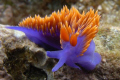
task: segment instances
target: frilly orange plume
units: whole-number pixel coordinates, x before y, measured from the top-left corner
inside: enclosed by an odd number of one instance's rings
[[[60,43],[62,44],[63,41],[69,41],[72,46],[76,46],[77,42],[77,37],[84,36],[86,36],[84,41],[85,41],[84,47],[82,51],[83,54],[87,49],[89,46],[91,41],[95,36],[98,31],[99,22],[100,16],[99,17],[98,12],[97,10],[94,14],[94,10],[90,9],[90,11],[85,14],[84,11],[81,15],[78,10],[73,7],[70,10],[66,7],[68,6],[64,6],[59,13],[59,9],[57,13],[55,12],[52,13],[51,16],[45,16],[45,18],[41,18],[39,15],[32,18],[33,17],[29,17],[25,19],[21,22],[20,21],[19,26],[24,27],[36,29],[39,31],[43,31],[43,35],[44,34],[47,32],[51,33],[51,35],[53,35],[57,33],[55,32],[60,32]]]

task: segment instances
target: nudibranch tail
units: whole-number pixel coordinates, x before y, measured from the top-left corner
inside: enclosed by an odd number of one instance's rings
[[[36,30],[34,30],[31,28],[22,27],[16,26],[6,26],[6,28],[11,29],[18,30],[24,32],[28,39],[37,44],[44,48],[44,49],[49,50],[60,50],[61,49],[59,41],[59,38],[60,40],[59,36],[54,36],[54,37],[50,35],[52,34],[49,34],[43,35],[43,33]]]

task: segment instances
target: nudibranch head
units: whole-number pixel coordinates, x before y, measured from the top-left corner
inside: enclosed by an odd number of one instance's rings
[[[14,26],[9,26],[6,28],[17,30],[24,32],[29,39],[39,45],[45,48],[50,48],[53,50],[58,50],[56,51],[47,51],[47,56],[51,57],[52,58],[56,58],[60,60],[52,70],[53,72],[57,70],[65,63],[70,66],[75,68],[79,68],[80,69],[75,63],[79,64],[82,67],[88,70],[90,70],[94,69],[96,65],[100,63],[101,59],[101,56],[97,53],[95,53],[95,45],[93,39],[98,31],[99,22],[100,16],[99,17],[97,10],[94,14],[94,10],[90,9],[90,11],[85,14],[84,11],[81,15],[78,10],[73,7],[69,10],[66,5],[65,7],[64,5],[63,9],[60,10],[62,11],[54,12],[50,15],[52,16],[45,16],[45,18],[41,18],[39,15],[32,18],[33,17],[29,17],[20,22],[18,27]]]

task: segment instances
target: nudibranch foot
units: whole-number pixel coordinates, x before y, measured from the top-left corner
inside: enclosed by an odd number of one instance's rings
[[[66,55],[70,53],[63,50],[58,50],[60,51],[47,51],[47,56],[52,57],[50,58],[55,58],[59,59],[58,63],[53,67],[52,71],[55,72],[56,71],[65,63],[69,66],[80,69],[80,67],[75,64],[69,57],[69,55]]]
[[[47,51],[47,56],[53,58],[59,59],[59,61],[52,70],[53,72],[58,70],[64,63],[67,64],[67,65],[72,67],[75,68],[82,69],[79,67],[82,67],[87,70],[93,70],[97,64],[99,64],[101,61],[101,56],[97,53],[93,52],[95,51],[95,45],[93,41],[93,39],[90,44],[90,45],[85,53],[81,56],[77,56],[77,54],[75,54],[80,52],[76,50],[80,49],[79,48],[78,46],[81,46],[82,44],[81,45],[77,44],[75,47],[71,46],[70,47],[70,43],[66,43],[66,48],[65,46],[63,50],[55,51]],[[76,63],[79,65],[78,67],[76,64]],[[78,38],[78,40],[82,40],[80,39]],[[68,46],[69,44],[69,48]]]
[[[80,69],[81,71],[81,68],[75,64],[72,60],[68,60],[67,59],[66,64],[71,67]]]
[[[77,59],[78,62],[77,63],[86,70],[93,70],[96,66],[98,64],[101,62],[101,57],[98,53],[94,53],[90,56],[83,56]]]

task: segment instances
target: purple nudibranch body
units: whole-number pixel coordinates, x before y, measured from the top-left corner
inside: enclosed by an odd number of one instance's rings
[[[78,11],[78,10],[73,7],[69,10],[66,6],[62,8],[60,13],[59,10],[57,13],[53,12],[50,17],[41,18],[39,15],[34,17],[35,18],[29,17],[27,18],[21,22],[20,22],[19,26],[7,26],[7,28],[21,31],[25,33],[29,40],[43,47],[47,50],[47,56],[51,58],[55,58],[60,60],[59,61],[52,70],[53,72],[57,71],[60,67],[62,67],[64,63],[71,67],[82,69],[79,67],[82,67],[87,70],[93,70],[96,66],[98,64],[101,62],[101,58],[100,54],[96,53],[95,50],[95,44],[93,40],[93,39],[98,31],[99,21],[100,16],[97,14],[97,10],[94,14],[94,12],[91,8],[90,11],[85,14],[84,11],[81,15]],[[51,50],[53,51],[48,51]],[[79,65],[76,65],[77,64]]]

